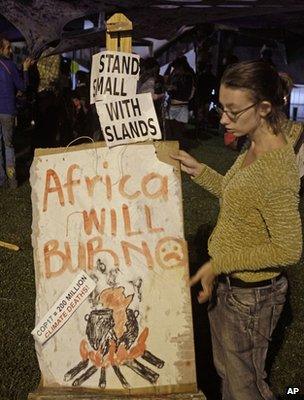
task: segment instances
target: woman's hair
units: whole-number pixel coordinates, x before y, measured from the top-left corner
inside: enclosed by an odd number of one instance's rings
[[[189,74],[193,74],[193,71],[186,57],[187,56],[179,56],[181,57],[177,57],[171,64],[172,67],[179,73]]]
[[[293,85],[292,79],[287,74],[283,73],[279,74],[273,66],[266,62],[262,61],[244,61],[230,66],[225,70],[220,83],[231,88],[249,90],[253,102],[256,103],[264,101],[268,101],[272,105],[272,109],[269,115],[267,115],[266,120],[276,134],[280,131],[280,124],[284,116],[282,110],[292,89]]]

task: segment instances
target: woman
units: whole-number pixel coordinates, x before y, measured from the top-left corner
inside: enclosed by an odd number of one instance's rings
[[[21,78],[16,65],[11,59],[13,54],[10,41],[0,35],[0,187],[5,185],[7,178],[10,188],[16,188],[17,186],[15,163],[15,153],[13,145],[13,137],[15,122],[15,118],[17,113],[16,102],[16,93],[19,91],[25,91],[28,81],[28,70],[33,61],[29,58],[25,59],[23,63],[23,75],[24,80]],[[2,151],[2,141],[4,146],[4,151]]]
[[[236,63],[224,72],[220,88],[220,102],[222,106],[218,111],[226,131],[231,131],[238,137],[247,135],[251,142],[249,149],[239,156],[227,174],[223,176],[182,151],[172,157],[181,162],[181,168],[190,175],[194,181],[208,190],[220,199],[221,208],[217,223],[208,243],[209,259],[190,280],[191,285],[201,281],[202,287],[197,299],[201,303],[206,302],[211,296],[216,280],[215,305],[208,308],[215,366],[222,380],[222,394],[224,400],[255,400],[275,398],[265,381],[265,362],[268,345],[284,304],[288,285],[286,277],[281,272],[283,267],[295,263],[300,259],[302,248],[302,233],[298,206],[299,176],[293,148],[282,132],[283,118],[281,112],[286,94],[286,84],[273,67],[261,61]]]

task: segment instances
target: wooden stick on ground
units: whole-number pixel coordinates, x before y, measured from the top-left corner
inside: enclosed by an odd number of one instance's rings
[[[18,251],[19,249],[20,248],[16,245],[1,241],[0,242],[0,247],[4,247],[9,249],[11,250]]]

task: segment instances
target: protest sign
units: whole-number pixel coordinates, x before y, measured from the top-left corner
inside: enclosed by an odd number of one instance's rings
[[[36,340],[36,348],[44,387],[101,389],[110,392],[143,394],[176,393],[195,391],[196,386],[190,292],[187,284],[188,276],[187,246],[184,239],[180,175],[177,162],[173,161],[168,155],[177,151],[177,143],[159,142],[154,144],[137,144],[120,146],[110,149],[97,144],[84,145],[67,149],[49,149],[36,151],[31,170],[33,216],[32,235],[36,280],[36,323],[42,319],[81,272],[85,272],[96,284],[95,288],[59,330],[43,344]]]
[[[109,147],[136,142],[146,141],[148,139],[161,139],[161,133],[151,94],[149,93],[145,93],[143,94],[139,94],[133,97],[120,100],[111,101],[107,101],[100,103],[96,103],[96,107],[99,117],[104,137]]]
[[[98,101],[111,100],[119,97],[124,98],[134,96],[136,93],[137,83],[139,76],[139,62],[140,56],[133,54],[114,51],[103,51],[92,56],[92,61],[90,95],[90,102],[92,104]]]

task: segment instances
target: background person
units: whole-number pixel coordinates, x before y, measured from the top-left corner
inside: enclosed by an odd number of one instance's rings
[[[19,91],[25,91],[28,83],[28,70],[33,61],[28,57],[23,63],[23,80],[16,65],[11,59],[13,54],[10,41],[5,38],[0,36],[0,186],[4,185],[8,178],[9,188],[16,188],[17,184],[15,162],[15,153],[13,145],[13,136],[15,124],[15,118],[17,113],[16,102],[16,96]],[[4,144],[4,152],[2,148]],[[5,156],[3,159],[3,152]]]
[[[216,77],[212,72],[212,65],[209,63],[201,63],[198,68],[199,72],[197,75],[197,82],[195,94],[195,104],[196,112],[197,128],[200,133],[207,131],[208,125],[208,117],[212,103],[215,104],[217,103],[218,93],[218,87],[219,85]]]
[[[37,63],[37,67],[39,74],[39,83],[37,95],[37,103],[35,136],[33,146],[34,148],[41,147],[54,147],[57,143],[57,139],[59,136],[59,118],[61,110],[60,103],[58,98],[60,77],[60,66],[61,64],[60,55],[52,55],[48,56],[48,53],[54,49],[50,48],[43,52]]]
[[[163,77],[159,74],[160,70],[160,65],[154,57],[150,57],[142,60],[140,72],[140,77],[138,82],[137,93],[151,93],[156,113],[161,130],[163,133],[163,113],[163,106],[165,94],[165,90],[164,81]]]
[[[282,273],[283,267],[298,262],[302,251],[302,235],[300,215],[298,210],[299,198],[299,174],[292,143],[283,134],[284,117],[281,111],[286,93],[286,83],[269,63],[254,61],[235,64],[225,71],[220,85],[221,121],[227,131],[231,130],[238,138],[247,134],[251,142],[250,147],[238,157],[231,169],[223,176],[183,151],[172,157],[181,162],[182,170],[191,175],[194,181],[218,197],[222,204],[217,224],[208,242],[209,261],[204,264],[191,279],[191,285],[201,281],[202,287],[197,299],[201,304],[211,297],[214,285],[217,280],[213,301],[208,309],[215,367],[222,380],[222,399],[245,400],[271,400],[276,399],[266,382],[265,363],[269,342],[284,305],[288,285],[286,277]]]
[[[172,62],[170,75],[166,79],[167,91],[170,97],[167,108],[165,126],[166,139],[175,139],[182,141],[186,134],[186,125],[189,119],[189,102],[194,95],[195,87],[195,75],[193,70],[188,63],[186,57],[179,57]]]
[[[102,134],[100,126],[99,118],[96,109],[95,104],[90,104],[90,74],[84,71],[79,70],[76,74],[76,89],[72,93],[72,121],[73,139],[82,136],[89,136],[95,141],[104,140]],[[81,143],[79,140],[77,143]]]

